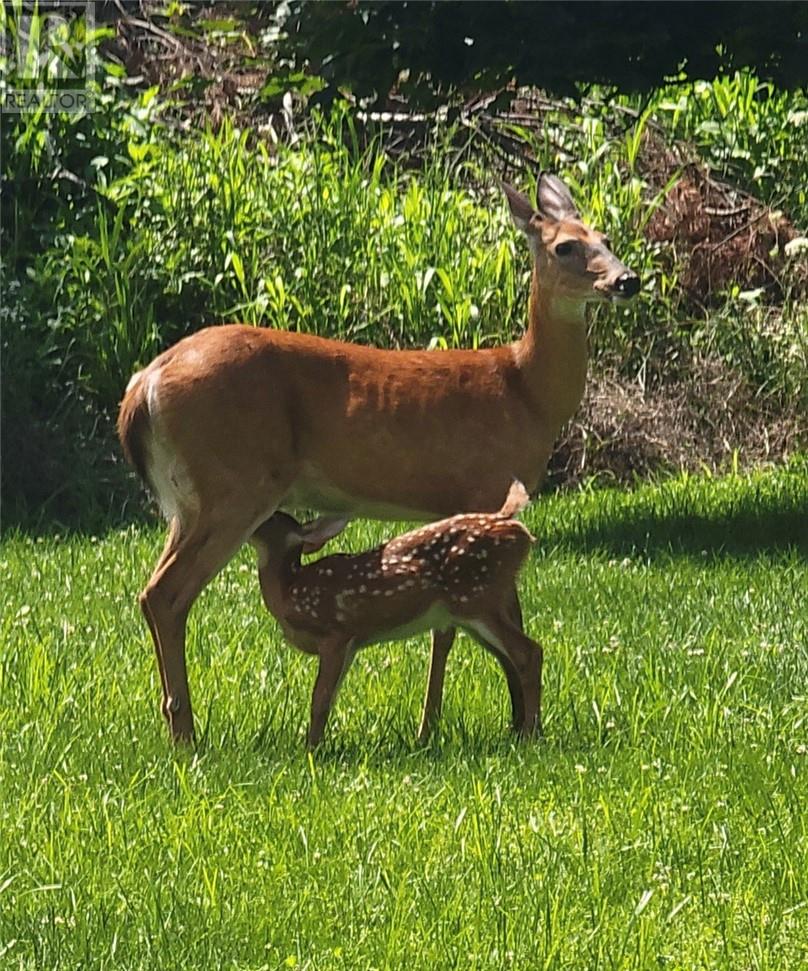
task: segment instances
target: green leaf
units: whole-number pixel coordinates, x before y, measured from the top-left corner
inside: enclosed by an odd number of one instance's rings
[[[237,252],[234,251],[230,253],[230,260],[237,278],[243,290],[245,286],[245,278],[243,262],[241,258]]]
[[[144,160],[149,153],[150,146],[148,144],[138,143],[130,140],[127,144],[127,149],[128,153],[134,162],[138,163]]]

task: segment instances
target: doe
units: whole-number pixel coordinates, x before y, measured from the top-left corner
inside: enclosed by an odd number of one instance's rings
[[[257,529],[250,540],[258,552],[260,585],[265,606],[275,616],[288,640],[300,650],[319,657],[319,667],[312,697],[308,744],[311,749],[320,742],[337,689],[357,650],[367,645],[404,638],[427,630],[450,631],[461,627],[497,657],[507,676],[514,728],[525,736],[540,732],[542,648],[523,632],[515,579],[534,541],[528,530],[513,518],[530,501],[523,484],[514,480],[503,506],[496,513],[462,514],[405,533],[372,550],[357,554],[334,554],[301,566],[301,554],[315,552],[345,528],[346,517],[321,517],[303,526],[286,513],[276,513]],[[433,650],[419,736],[424,741],[440,710],[446,662],[453,639],[446,637]]]
[[[605,234],[585,224],[562,180],[544,172],[538,180],[536,209],[526,196],[503,184],[513,221],[525,236],[534,261],[526,330],[518,341],[480,350],[384,350],[265,327],[232,324],[206,328],[180,340],[132,377],[121,405],[118,427],[124,453],[159,501],[169,525],[165,548],[139,600],[154,643],[162,689],[162,709],[174,741],[191,741],[195,734],[186,660],[186,620],[200,593],[262,523],[278,510],[311,508],[323,513],[387,520],[408,519],[427,522],[460,513],[496,510],[514,477],[534,493],[542,482],[555,440],[581,402],[587,370],[586,306],[593,301],[625,302],[640,291],[640,279],[613,254]],[[437,640],[451,640],[449,630],[434,635]]]

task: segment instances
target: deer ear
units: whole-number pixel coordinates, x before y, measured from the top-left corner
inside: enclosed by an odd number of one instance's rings
[[[344,530],[351,519],[346,516],[322,516],[303,526],[301,530],[303,541],[303,553],[307,554],[317,552],[331,539]]]
[[[516,227],[523,233],[528,233],[532,219],[536,214],[534,208],[528,197],[515,189],[507,183],[502,182],[501,187],[507,198],[511,214],[512,219]]]
[[[539,178],[537,188],[538,209],[541,216],[557,221],[567,218],[580,219],[580,215],[575,205],[569,190],[565,184],[556,176],[548,173],[542,173]]]

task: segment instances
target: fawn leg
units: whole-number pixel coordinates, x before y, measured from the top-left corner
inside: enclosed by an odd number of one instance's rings
[[[330,710],[341,681],[353,658],[352,641],[342,637],[324,641],[319,650],[319,666],[312,696],[310,722],[307,740],[308,749],[314,749],[321,741]]]
[[[485,640],[481,640],[482,645],[495,659],[501,667],[506,678],[511,705],[511,723],[514,731],[520,731],[524,721],[524,714],[525,710],[521,678],[516,668],[508,656]]]
[[[521,733],[525,737],[541,734],[541,709],[543,650],[540,644],[529,637],[508,619],[504,619],[499,632],[499,636],[506,650],[512,659],[520,677],[524,702],[524,710]]]
[[[506,617],[520,630],[524,630],[523,616],[516,586],[512,586],[508,598],[505,609]]]
[[[512,727],[514,731],[521,731],[525,717],[525,707],[521,677],[511,658],[489,640],[481,636],[473,626],[471,631],[486,650],[493,655],[501,667],[506,678],[511,703]],[[522,613],[515,585],[509,592],[505,610],[505,614],[511,623],[519,630],[523,629]]]
[[[442,631],[432,630],[430,665],[426,693],[418,736],[419,742],[425,742],[428,738],[435,722],[440,715],[445,674],[447,659],[455,637],[456,629],[452,627]]]
[[[523,704],[521,723],[516,727],[523,736],[541,733],[540,707],[541,703],[541,680],[543,660],[543,652],[541,646],[526,635],[506,613],[485,617],[471,626],[474,632],[491,650],[507,660],[519,682],[519,691]]]
[[[521,682],[518,672],[509,659],[504,655],[496,653],[506,677],[511,701],[512,717],[512,726],[515,731],[520,731],[525,718],[525,708]],[[524,631],[523,617],[516,587],[512,586],[510,593],[509,601],[506,605],[506,613],[509,619],[520,631]]]

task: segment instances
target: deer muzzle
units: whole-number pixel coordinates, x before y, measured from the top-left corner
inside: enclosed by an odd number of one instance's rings
[[[630,271],[626,271],[619,276],[611,285],[610,290],[613,297],[627,300],[636,296],[640,289],[640,280],[638,276]]]

